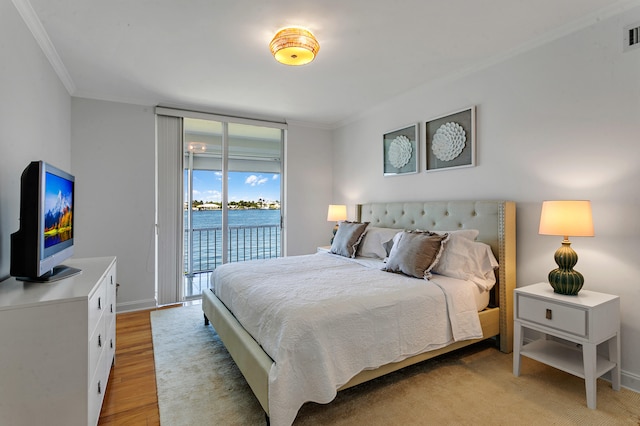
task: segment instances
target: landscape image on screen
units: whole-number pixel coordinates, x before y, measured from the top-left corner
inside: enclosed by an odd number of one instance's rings
[[[73,182],[64,179],[50,173],[46,173],[45,189],[44,218],[44,249],[68,240],[72,238],[72,208]]]

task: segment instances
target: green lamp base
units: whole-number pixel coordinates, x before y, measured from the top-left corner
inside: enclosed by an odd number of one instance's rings
[[[330,245],[331,243],[332,245],[335,238],[335,236],[339,227],[339,225],[340,224],[336,223],[333,229],[333,233],[332,237],[330,241]]]
[[[573,266],[577,263],[578,259],[577,253],[570,247],[571,242],[566,239],[562,242],[562,246],[555,252],[554,258],[558,267],[550,272],[548,276],[549,282],[553,288],[555,293],[566,295],[577,295],[584,283],[584,277],[580,272],[573,270]]]

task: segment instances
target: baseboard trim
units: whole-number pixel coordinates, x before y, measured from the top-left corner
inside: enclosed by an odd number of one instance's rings
[[[640,393],[640,376],[630,372],[622,370],[621,375],[621,386],[630,390]]]
[[[129,312],[142,310],[153,309],[157,308],[157,303],[155,299],[149,299],[143,300],[129,302],[117,303],[116,310],[117,313]]]

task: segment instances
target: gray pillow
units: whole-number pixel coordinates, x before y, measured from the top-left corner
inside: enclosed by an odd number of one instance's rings
[[[444,247],[444,243],[449,238],[448,234],[437,234],[430,232],[421,232],[403,231],[394,243],[388,258],[384,271],[399,273],[423,279],[427,279],[431,276],[430,272],[437,262]]]
[[[346,257],[353,258],[355,257],[358,245],[362,239],[363,234],[369,222],[359,223],[361,222],[354,222],[344,221],[339,223],[339,226],[332,243],[330,253],[337,254]]]

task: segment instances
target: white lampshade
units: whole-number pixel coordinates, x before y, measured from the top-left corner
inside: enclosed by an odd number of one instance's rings
[[[342,221],[347,219],[347,214],[346,205],[329,205],[327,217],[327,221],[335,222]]]
[[[580,200],[573,200],[569,201],[543,201],[539,227],[539,234],[547,235],[570,236],[594,236],[594,229],[592,217],[592,213],[590,201]]]

